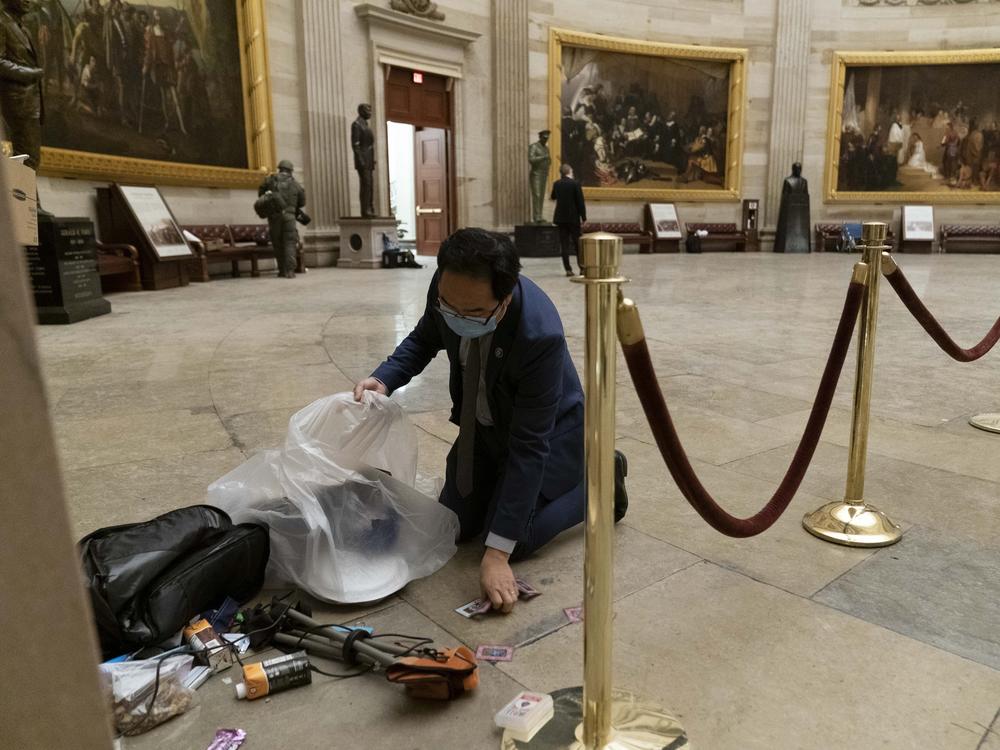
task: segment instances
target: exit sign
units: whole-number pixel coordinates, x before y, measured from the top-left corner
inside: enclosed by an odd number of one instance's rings
[[[422,84],[424,81],[424,75],[422,72],[418,72],[414,71],[412,74],[412,79],[414,83],[418,84]]]

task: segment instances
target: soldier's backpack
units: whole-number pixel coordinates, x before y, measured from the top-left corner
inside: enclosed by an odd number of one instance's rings
[[[266,182],[267,191],[256,200],[254,204],[254,209],[259,218],[268,219],[277,216],[283,213],[287,205],[284,199],[276,189],[273,177]]]

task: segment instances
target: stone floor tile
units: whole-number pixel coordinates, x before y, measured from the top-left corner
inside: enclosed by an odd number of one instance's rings
[[[996,540],[996,511],[1000,505],[1000,484],[873,453],[869,455],[866,466],[865,495],[869,502],[884,511],[896,522],[905,526],[917,523],[950,536],[966,537],[987,544]],[[803,481],[803,490],[821,498],[839,500],[844,498],[848,463],[847,447],[821,442]],[[763,478],[773,478],[781,475],[793,455],[794,446],[788,445],[727,464],[725,468],[742,474]]]
[[[910,529],[898,544],[882,549],[816,594],[816,600],[860,618],[1000,670],[1000,555],[996,543],[981,545],[966,539],[948,536],[934,530],[919,526]]]
[[[993,719],[1000,690],[1000,672],[704,562],[686,569],[616,603],[614,641],[615,685],[655,702],[680,719],[693,747],[732,750],[799,748],[806,750],[852,750],[875,747],[897,750],[930,747],[976,750],[983,728]],[[546,691],[581,684],[582,627],[575,624],[522,650],[503,671],[533,690]]]
[[[51,408],[55,418],[73,418],[119,416],[148,412],[188,409],[197,413],[213,409],[207,373],[202,373],[174,379],[153,381],[138,381],[108,376],[85,376],[78,379],[76,384],[65,389],[61,397]]]
[[[376,750],[393,748],[498,747],[501,734],[492,721],[494,714],[524,687],[491,665],[480,666],[480,686],[470,694],[453,702],[422,701],[409,698],[402,687],[388,683],[382,674],[366,674],[345,681],[314,674],[312,684],[253,701],[236,700],[233,685],[223,683],[224,677],[238,682],[236,667],[209,680],[198,692],[199,706],[149,733],[125,740],[125,749],[168,748],[172,750],[205,750],[219,727],[243,727],[252,746],[306,750],[326,750],[339,747],[369,748]],[[403,602],[363,617],[363,623],[376,627],[376,631],[422,635],[433,638],[436,645],[457,646],[454,636]],[[316,659],[316,663],[329,671],[343,671],[342,664]],[[272,650],[265,658],[277,655]]]
[[[98,528],[119,524],[145,521],[173,509],[206,502],[206,487],[244,461],[243,453],[234,448],[186,454],[87,468],[71,469],[63,473],[68,508],[75,535],[78,538]]]
[[[246,370],[229,370],[213,372],[211,376],[211,392],[214,404],[223,418],[248,412],[266,411],[289,406],[301,408],[320,398],[353,389],[353,384],[333,363],[307,366],[279,366],[255,368]]]
[[[827,498],[800,492],[780,519],[767,531],[755,537],[742,539],[728,537],[711,528],[682,496],[664,464],[657,448],[630,440],[619,440],[617,447],[628,456],[630,470],[627,485],[631,499],[629,511],[623,523],[678,546],[700,557],[787,591],[805,596],[811,595],[868,557],[871,551],[823,543],[804,530],[801,524],[802,515],[828,502]],[[699,461],[692,461],[695,470],[708,491],[728,512],[739,517],[748,517],[761,509],[779,484],[787,465],[775,466],[767,476],[759,479]]]
[[[516,645],[534,640],[567,624],[562,609],[581,605],[583,593],[583,528],[579,527],[565,533],[545,548],[544,553],[513,565],[515,574],[524,578],[544,593],[528,601],[520,601],[509,615],[490,613],[470,619],[452,611],[480,595],[478,570],[483,548],[480,542],[463,543],[452,561],[432,577],[411,583],[401,594],[402,598],[449,631],[470,644]],[[615,558],[615,593],[620,597],[655,582],[696,561],[696,557],[673,546],[628,527],[619,525],[616,535]]]
[[[964,435],[945,434],[941,430],[877,417],[870,419],[868,448],[870,452],[920,465],[924,465],[1000,483],[1000,442],[993,434],[978,430]],[[846,447],[849,443],[851,415],[848,411],[833,409],[830,414],[822,439]],[[782,431],[800,432],[808,415],[804,412],[763,420],[760,424]]]
[[[189,409],[129,414],[118,416],[65,419],[57,420],[54,426],[62,466],[65,470],[179,456],[191,453],[226,450],[233,443],[215,413],[192,413]]]

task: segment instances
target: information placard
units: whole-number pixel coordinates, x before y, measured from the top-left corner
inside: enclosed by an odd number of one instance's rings
[[[657,239],[678,239],[682,237],[675,204],[669,203],[662,203],[658,204],[650,203],[648,207],[652,221],[652,228]]]
[[[119,189],[136,221],[156,255],[160,260],[187,257],[192,256],[192,251],[182,235],[173,216],[158,189],[153,187],[129,186],[121,185]]]
[[[903,207],[903,241],[934,241],[934,215],[932,206],[918,206],[908,205]]]

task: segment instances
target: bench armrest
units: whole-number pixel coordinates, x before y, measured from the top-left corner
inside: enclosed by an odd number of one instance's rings
[[[123,257],[127,257],[138,263],[139,254],[137,248],[133,245],[121,243],[104,243],[97,240],[96,248],[99,252],[116,255]]]

